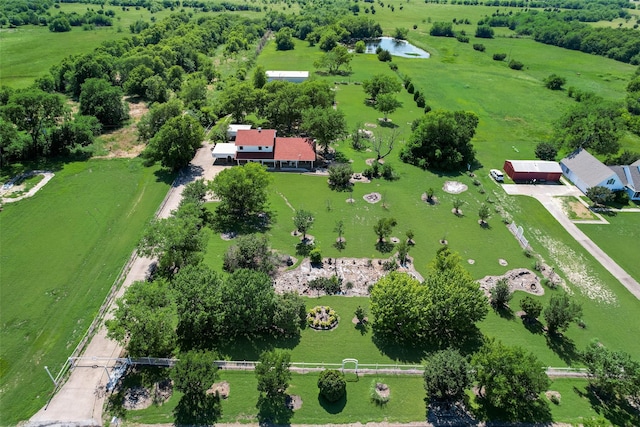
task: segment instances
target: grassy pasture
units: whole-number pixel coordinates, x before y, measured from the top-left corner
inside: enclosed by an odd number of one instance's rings
[[[149,220],[166,193],[170,177],[158,173],[157,168],[144,168],[140,159],[129,160],[101,160],[66,164],[57,168],[55,177],[32,198],[5,205],[0,217],[0,255],[2,262],[0,273],[1,352],[0,371],[2,393],[0,403],[0,425],[12,425],[30,416],[47,402],[52,385],[43,368],[48,365],[52,372],[57,372],[89,326],[140,236],[145,223]]]

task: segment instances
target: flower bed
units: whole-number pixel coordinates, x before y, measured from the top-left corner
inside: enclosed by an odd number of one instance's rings
[[[339,318],[336,313],[335,310],[330,307],[326,306],[316,306],[307,312],[307,323],[310,328],[318,330],[329,330],[335,328],[338,324]]]

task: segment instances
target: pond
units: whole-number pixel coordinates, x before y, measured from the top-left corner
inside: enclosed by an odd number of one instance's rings
[[[419,48],[404,40],[399,40],[389,37],[382,37],[379,39],[366,42],[366,53],[375,54],[378,47],[388,50],[393,56],[398,56],[408,58],[429,58],[431,54]]]

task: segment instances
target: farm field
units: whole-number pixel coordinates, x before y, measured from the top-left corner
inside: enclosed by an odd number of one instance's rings
[[[0,397],[0,425],[14,425],[17,421],[27,418],[45,404],[53,386],[44,369],[46,365],[56,374],[87,330],[138,240],[145,223],[150,219],[167,192],[171,178],[155,168],[144,168],[140,159],[129,160],[100,160],[53,165],[56,176],[33,197],[5,205],[0,216],[0,255],[2,262],[0,273],[1,352],[0,373],[2,393]]]

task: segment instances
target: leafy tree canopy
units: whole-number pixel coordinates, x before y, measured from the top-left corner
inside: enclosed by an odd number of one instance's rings
[[[249,163],[244,165],[223,170],[210,183],[210,188],[221,201],[216,208],[216,212],[219,216],[236,218],[242,221],[263,212],[266,207],[268,198],[267,189],[273,179],[262,165],[255,163]]]
[[[425,361],[425,370],[423,375],[428,399],[453,402],[462,400],[464,396],[464,391],[471,386],[473,378],[470,364],[456,349],[446,349],[431,354]]]
[[[267,398],[273,398],[279,395],[285,394],[291,378],[291,373],[289,370],[291,357],[289,351],[277,350],[266,351],[262,353],[259,358],[259,363],[256,367],[255,374],[258,380],[258,391],[265,394]]]
[[[479,389],[484,390],[483,399],[490,405],[496,408],[510,420],[532,419],[534,414],[539,413],[547,406],[546,402],[539,398],[540,393],[548,389],[550,381],[545,372],[545,366],[531,353],[526,351],[520,347],[509,347],[491,338],[472,358],[472,364],[476,371],[476,377]]]
[[[181,115],[169,119],[150,140],[145,150],[145,156],[151,159],[161,162],[162,166],[169,168],[173,170],[177,170],[187,165],[193,158],[197,150],[201,146],[204,136],[204,132],[201,125],[196,119],[189,115]]]
[[[413,122],[413,131],[400,156],[403,161],[424,168],[440,170],[455,170],[464,169],[475,160],[475,151],[471,142],[478,124],[478,118],[473,112],[434,110]]]

